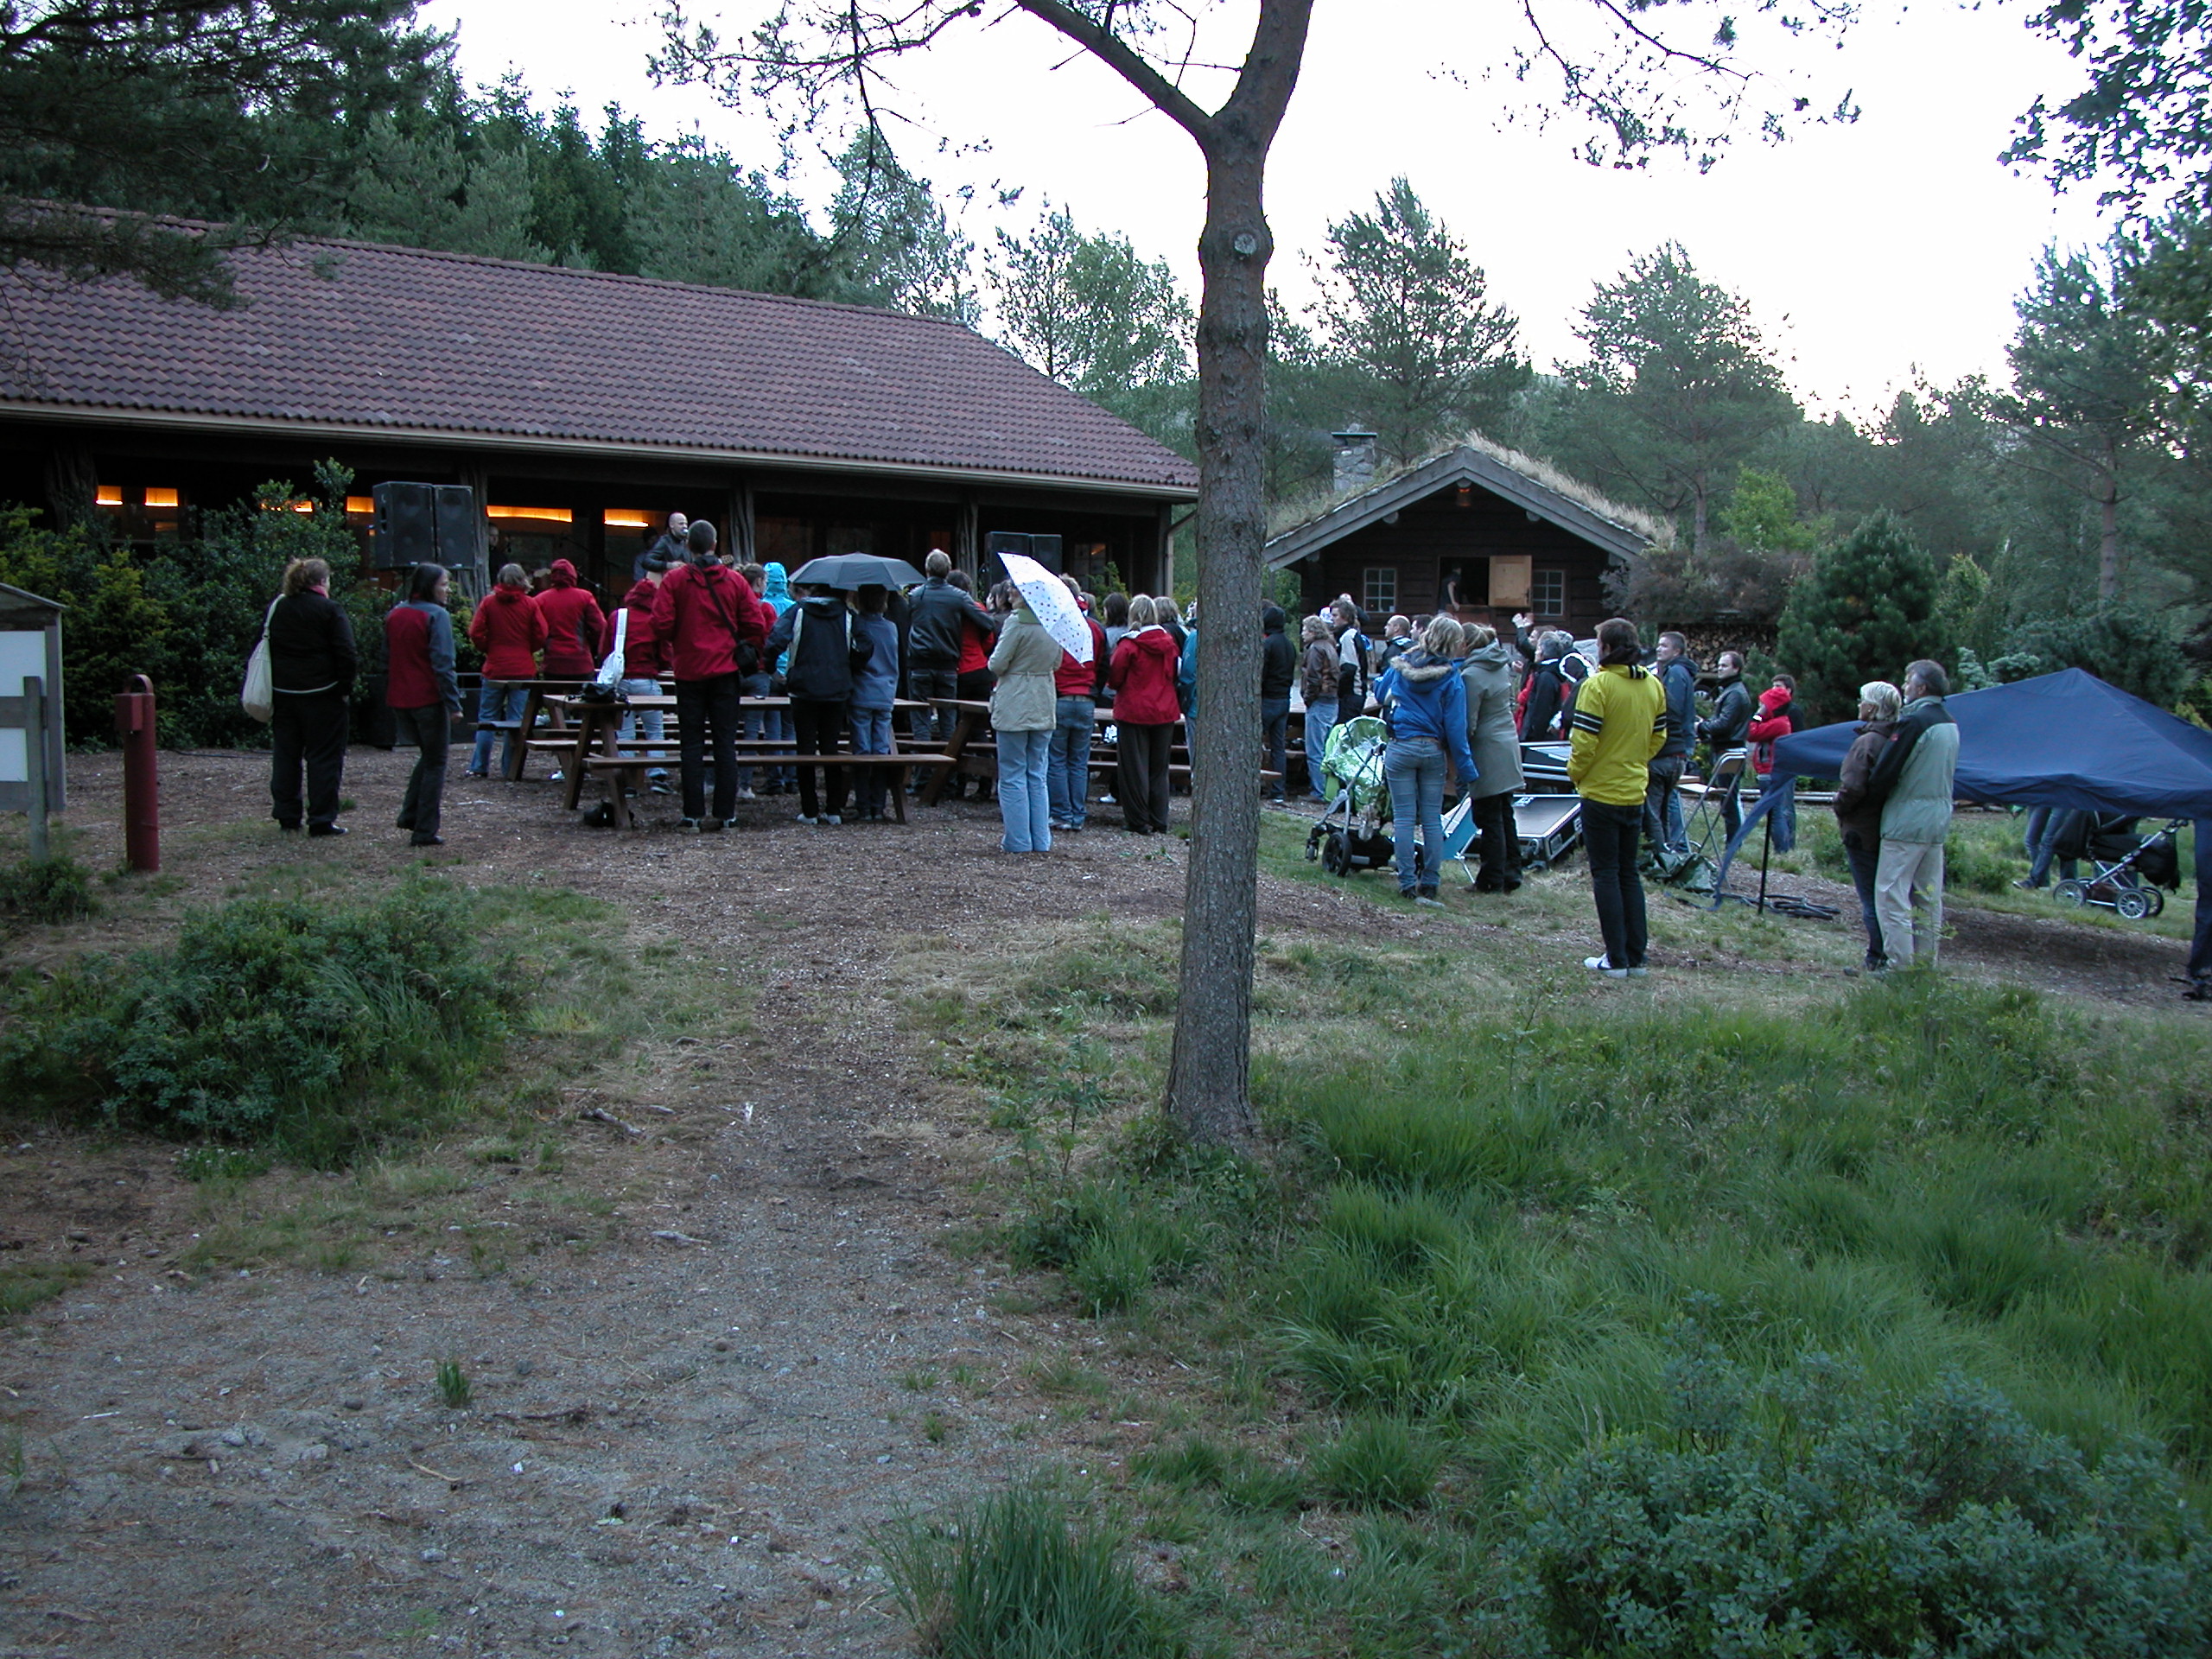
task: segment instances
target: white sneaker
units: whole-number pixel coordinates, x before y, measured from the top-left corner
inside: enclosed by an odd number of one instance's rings
[[[817,824],[817,817],[803,813],[797,816],[797,822],[801,824],[810,826]]]
[[[1631,969],[1611,967],[1607,956],[1599,955],[1584,958],[1582,965],[1587,969],[1599,973],[1607,977],[1619,979],[1630,976]]]
[[[737,789],[734,798],[738,800],[744,801],[751,801],[757,798],[754,791],[748,787]]]
[[[821,815],[818,821],[821,825],[826,827],[839,827],[842,823],[841,816],[834,814]]]

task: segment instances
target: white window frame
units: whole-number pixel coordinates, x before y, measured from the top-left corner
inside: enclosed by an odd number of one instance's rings
[[[1544,619],[1563,618],[1566,613],[1567,574],[1562,568],[1538,568],[1532,570],[1530,586],[1530,602],[1532,610],[1537,617]]]
[[[1363,611],[1388,616],[1396,612],[1398,589],[1397,568],[1394,566],[1374,566],[1363,569],[1362,592]],[[1378,596],[1376,577],[1387,578],[1387,594]]]

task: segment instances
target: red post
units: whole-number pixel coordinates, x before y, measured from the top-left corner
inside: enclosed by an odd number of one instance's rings
[[[130,689],[115,697],[117,725],[124,744],[124,810],[127,863],[134,870],[154,872],[160,868],[155,694],[150,679],[143,675],[131,676]]]

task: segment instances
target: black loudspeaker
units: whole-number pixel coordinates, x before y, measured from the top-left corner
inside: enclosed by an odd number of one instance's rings
[[[481,542],[473,489],[465,486],[388,481],[373,486],[372,557],[378,569],[406,569],[420,563],[436,563],[462,572],[475,571],[481,561]]]
[[[1062,570],[1063,539],[1059,535],[995,531],[986,537],[986,552],[993,557],[1007,552],[1032,557],[1055,575]],[[1003,574],[1002,563],[998,569]]]

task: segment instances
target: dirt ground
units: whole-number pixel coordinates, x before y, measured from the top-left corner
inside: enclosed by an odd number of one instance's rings
[[[926,918],[946,939],[987,941],[1044,914],[1153,921],[1180,909],[1181,842],[1128,836],[1100,821],[1041,861],[995,854],[995,809],[951,804],[898,825],[805,830],[781,798],[750,804],[724,837],[678,836],[669,801],[633,836],[577,829],[550,785],[453,781],[440,866],[461,880],[547,881],[611,901],[702,974],[728,972],[733,1005],[760,1017],[639,1046],[573,1083],[557,1114],[580,1211],[563,1212],[514,1171],[464,1171],[447,1194],[454,1233],[536,1230],[556,1247],[488,1272],[471,1251],[405,1238],[348,1262],[206,1269],[194,1252],[208,1205],[162,1145],[104,1144],[19,1122],[0,1154],[0,1251],[79,1274],[66,1294],[0,1327],[0,1421],[22,1433],[21,1488],[0,1502],[0,1656],[285,1656],[415,1653],[791,1656],[905,1652],[908,1638],[874,1567],[870,1533],[897,1512],[934,1510],[1045,1460],[1106,1473],[1153,1437],[1152,1412],[1192,1386],[1187,1369],[1037,1302],[989,1255],[951,1248],[990,1218],[979,1097],[928,1064],[896,1019],[903,943],[875,918]],[[411,755],[355,749],[348,761],[349,837],[302,843],[267,823],[264,758],[219,753],[163,756],[162,818],[175,901],[207,900],[321,859],[394,869],[414,857],[390,824]],[[1955,906],[1952,966],[2120,1004],[2168,1001],[2183,952],[2171,941]],[[1366,885],[1262,880],[1262,925],[1277,937],[1376,926]],[[86,756],[69,775],[76,854],[95,869],[120,858],[119,766]],[[1386,925],[1472,942],[1496,923],[1457,909]],[[465,1411],[441,1401],[433,1374],[444,1359],[463,1364],[474,1395]],[[1054,1385],[1071,1359],[1111,1378],[1111,1399]],[[59,938],[35,931],[4,942],[16,962],[56,955]],[[264,1177],[296,1203],[343,1177]],[[1848,890],[1793,877],[1781,886],[1847,906]]]

